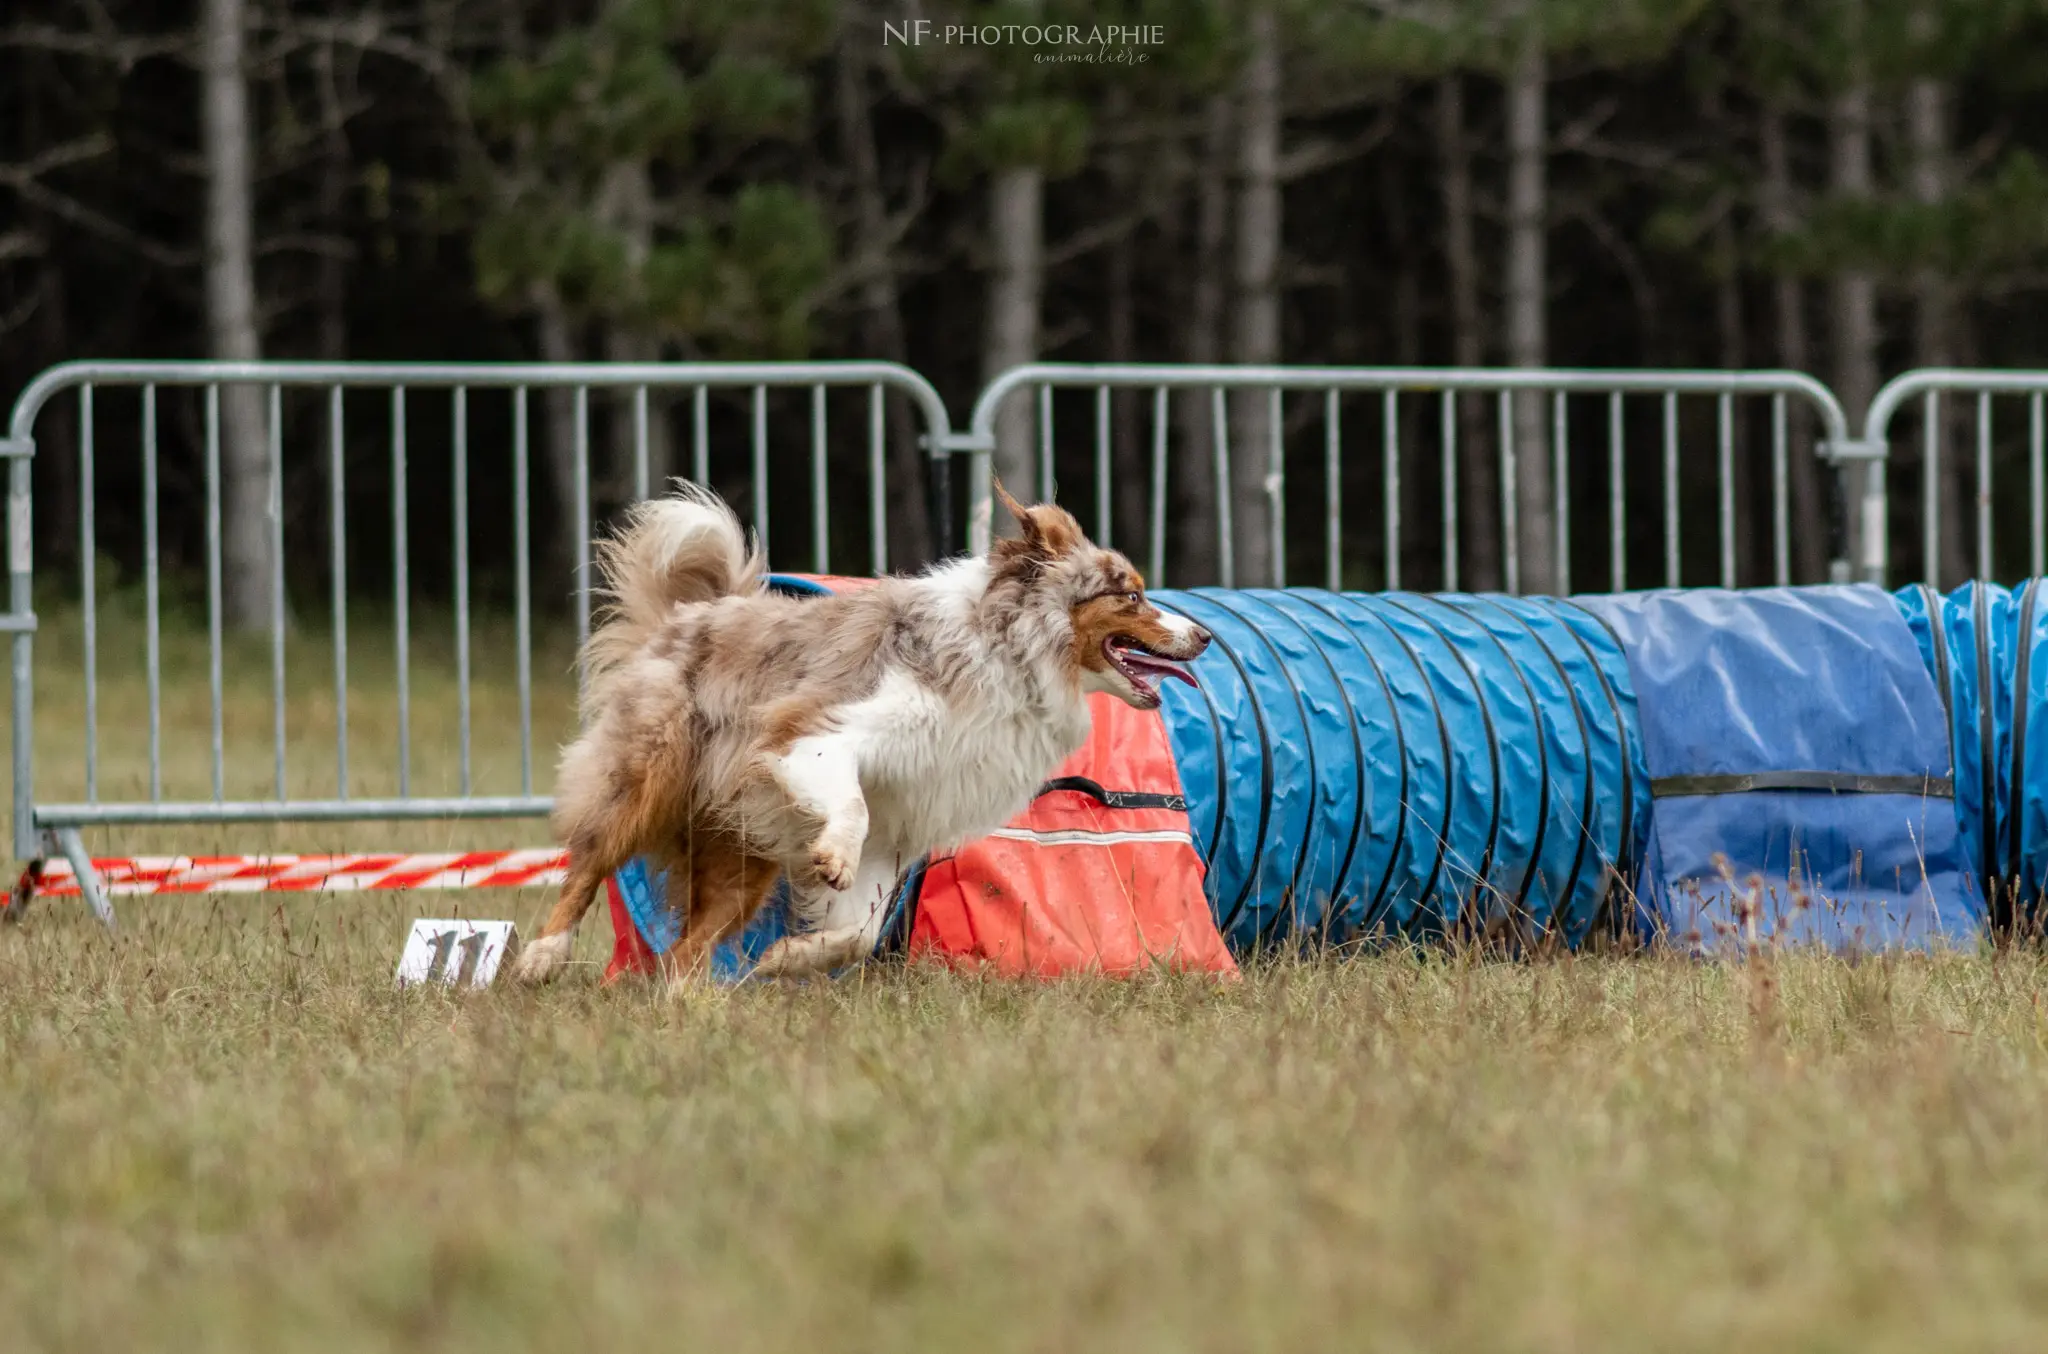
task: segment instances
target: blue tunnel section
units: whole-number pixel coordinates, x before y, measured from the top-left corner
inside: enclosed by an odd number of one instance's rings
[[[1925,585],[1905,588],[1893,595],[1940,696],[1953,757],[1955,802],[1967,887],[1995,926],[2039,927],[2043,884],[2048,877],[2048,678],[2041,644],[2048,626],[2048,580],[2034,579],[2013,588],[1971,583],[1943,596]]]
[[[1637,891],[1666,938],[1692,949],[1744,946],[1754,938],[1855,949],[1968,943],[1983,929],[1983,909],[1969,888],[1956,811],[1946,712],[1910,627],[1893,599],[1873,587],[1662,591],[1584,600],[1619,635],[1634,681],[1654,804]]]
[[[1439,936],[1453,928],[1510,926],[1522,937],[1553,935],[1576,945],[1602,923],[1627,923],[1626,891],[1647,819],[1648,785],[1626,657],[1612,632],[1592,613],[1570,601],[1481,596],[1202,589],[1151,593],[1162,608],[1200,621],[1216,638],[1197,689],[1169,688],[1164,710],[1219,926],[1240,951],[1300,941]]]
[[[1300,942],[1431,936],[1511,922],[1518,937],[1551,936],[1574,945],[1607,928],[1709,950],[1758,935],[1843,948],[1974,943],[1987,928],[2035,922],[2048,876],[2048,590],[2040,580],[2011,589],[1971,584],[1945,595],[1918,586],[1890,594],[1868,586],[1650,592],[1569,599],[1204,589],[1152,593],[1162,607],[1205,624],[1217,642],[1199,663],[1200,690],[1169,686],[1163,706],[1219,926],[1239,951]]]

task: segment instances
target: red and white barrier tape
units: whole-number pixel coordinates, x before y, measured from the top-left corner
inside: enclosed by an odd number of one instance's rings
[[[565,876],[566,852],[553,848],[456,853],[325,855],[132,857],[96,859],[93,863],[108,894],[121,895],[172,893],[195,894],[273,891],[322,892],[394,890],[444,890],[559,885]],[[39,876],[32,879],[34,897],[79,897],[82,891],[69,863],[60,857],[44,861]]]

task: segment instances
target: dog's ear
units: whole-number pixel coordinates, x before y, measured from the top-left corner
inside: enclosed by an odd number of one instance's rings
[[[1085,535],[1078,521],[1066,510],[1050,504],[1034,505],[1027,510],[1024,520],[1024,532],[1037,551],[1049,559],[1059,558],[1077,549],[1085,541]]]
[[[998,476],[991,474],[994,494],[1002,505],[1022,527],[1028,530],[1029,522],[1029,510],[1012,496]]]
[[[1004,487],[998,477],[993,482],[994,491],[1004,506],[1018,522],[1024,546],[1030,555],[1052,560],[1068,553],[1085,541],[1085,534],[1077,520],[1069,513],[1053,504],[1021,505]]]

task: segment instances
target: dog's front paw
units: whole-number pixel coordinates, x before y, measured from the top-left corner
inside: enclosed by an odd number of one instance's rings
[[[814,847],[809,856],[807,872],[813,882],[833,892],[843,892],[853,887],[859,863],[858,850],[848,851],[822,844]]]

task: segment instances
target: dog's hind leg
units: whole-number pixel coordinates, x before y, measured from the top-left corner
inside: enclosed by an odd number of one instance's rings
[[[860,869],[853,889],[800,899],[799,911],[811,929],[779,939],[763,954],[753,973],[759,978],[794,978],[830,973],[871,957],[879,941],[899,872],[893,856],[873,852]]]
[[[842,731],[800,737],[774,764],[775,779],[800,811],[819,823],[799,872],[799,882],[839,892],[853,888],[869,826],[869,811],[859,781],[859,743],[856,735]]]
[[[586,814],[578,828],[567,835],[569,846],[569,870],[555,905],[536,937],[522,948],[511,969],[514,979],[529,984],[544,982],[555,976],[566,964],[572,951],[575,930],[607,878],[637,855],[673,840],[672,819],[661,802],[662,784],[643,778],[628,797],[600,802],[596,812]]]
[[[744,927],[761,908],[783,873],[780,865],[722,841],[711,843],[700,841],[691,855],[690,894],[680,939],[664,957],[664,965],[673,980],[687,980],[702,974],[713,948]]]

